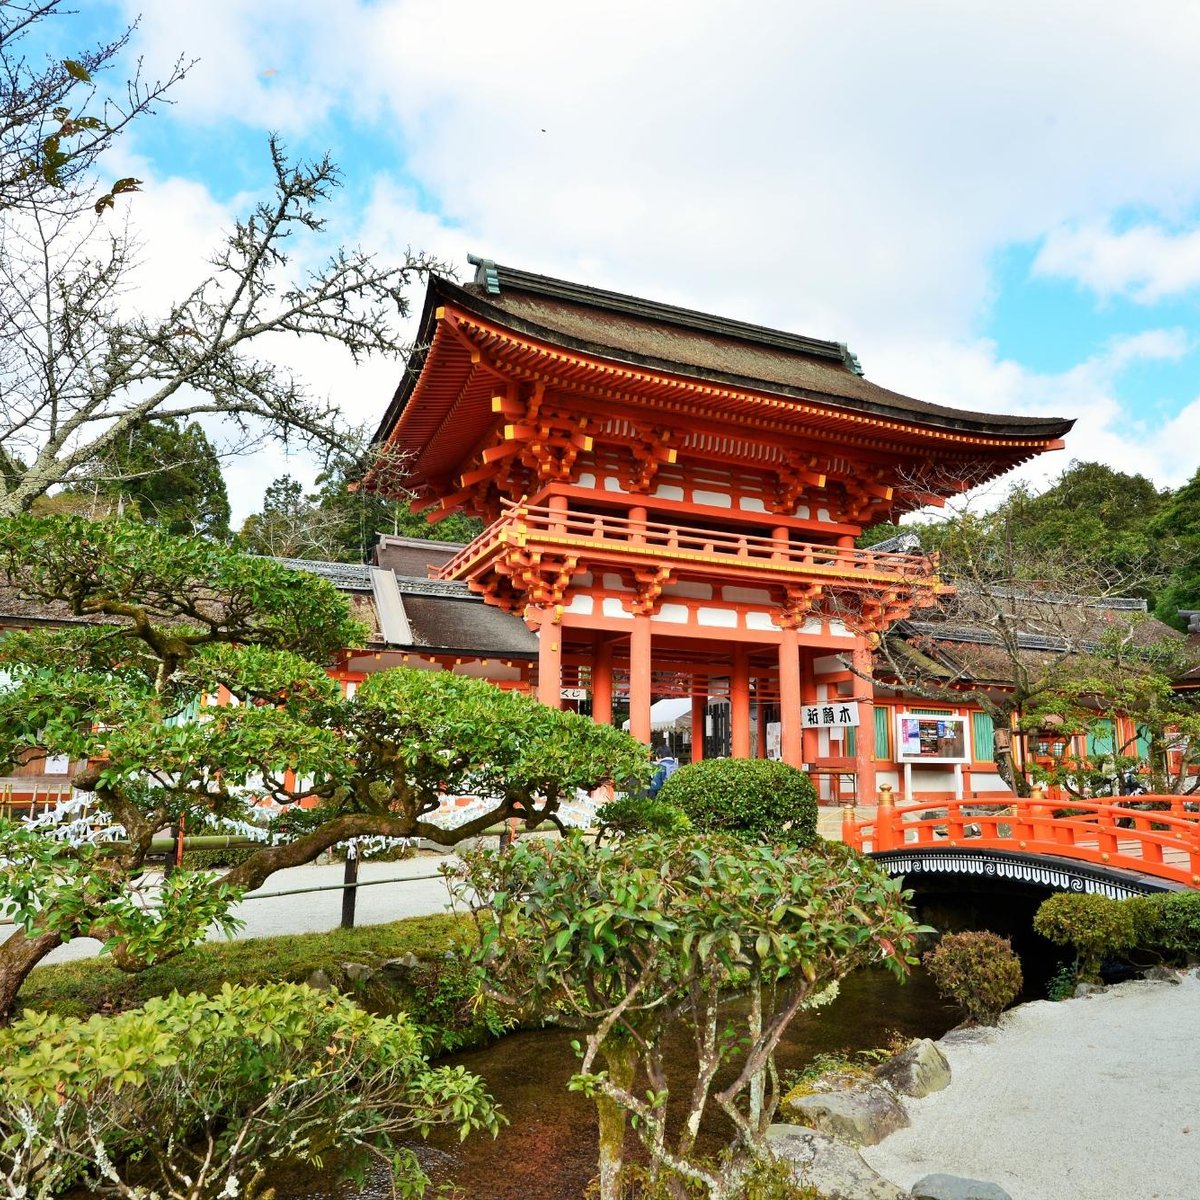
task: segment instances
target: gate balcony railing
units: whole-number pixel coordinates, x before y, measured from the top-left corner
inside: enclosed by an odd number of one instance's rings
[[[512,549],[540,548],[579,554],[590,562],[623,566],[640,560],[681,567],[691,564],[727,567],[738,574],[778,579],[802,577],[845,584],[896,584],[937,586],[935,561],[927,556],[883,552],[772,538],[768,536],[637,521],[615,514],[583,514],[559,511],[543,506],[506,502],[503,515],[438,571],[442,579],[472,579]]]

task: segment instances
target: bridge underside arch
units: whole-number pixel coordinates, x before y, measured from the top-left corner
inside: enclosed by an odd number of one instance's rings
[[[1118,899],[1161,892],[1183,890],[1182,886],[1150,875],[1117,868],[1108,868],[1072,859],[988,849],[915,847],[911,849],[877,852],[869,856],[890,876],[903,879],[905,886],[917,894],[961,892],[1009,893],[1024,895],[1069,892],[1099,894]]]

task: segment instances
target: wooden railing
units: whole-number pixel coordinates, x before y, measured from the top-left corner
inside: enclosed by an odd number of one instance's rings
[[[914,582],[930,579],[936,567],[927,556],[890,553],[779,539],[768,536],[677,526],[659,522],[638,522],[617,514],[582,514],[556,511],[548,507],[504,501],[504,514],[438,571],[441,578],[452,579],[468,577],[475,565],[487,559],[502,544],[522,546],[531,540],[588,547],[593,552],[609,549],[622,553],[650,553],[657,559],[720,558],[769,570],[781,569],[853,578]]]
[[[16,777],[0,782],[0,817],[7,819],[16,819],[27,816],[36,816],[53,809],[61,802],[70,799],[72,792],[71,783],[44,784],[33,778]]]
[[[1200,814],[1195,800],[1164,794],[1123,800],[1073,800],[1068,803],[1052,801],[1040,796],[993,801],[974,800],[896,805],[883,800],[873,816],[859,821],[851,807],[845,809],[842,839],[859,850],[877,853],[925,848],[991,849],[1075,859],[1103,866],[1142,872],[1200,889]]]

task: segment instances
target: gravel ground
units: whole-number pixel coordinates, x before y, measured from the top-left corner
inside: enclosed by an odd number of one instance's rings
[[[904,1189],[927,1174],[945,1172],[998,1183],[1016,1200],[1198,1200],[1200,1187],[1200,983],[1194,971],[1178,986],[1164,982],[1128,982],[1091,997],[1056,1003],[1044,1001],[1022,1005],[1004,1016],[998,1029],[951,1033],[941,1044],[954,1074],[949,1087],[924,1099],[904,1102],[913,1124],[861,1153],[874,1169]]]
[[[341,916],[341,891],[321,892],[271,897],[295,889],[341,884],[345,867],[341,862],[325,866],[309,865],[278,872],[265,882],[259,898],[247,898],[233,910],[246,924],[238,938],[262,937],[283,934],[327,931],[339,927]],[[450,861],[448,856],[425,854],[400,862],[362,862],[358,881],[402,879],[407,881],[359,888],[356,903],[356,925],[377,924],[412,916],[428,915],[446,911],[450,902],[445,883],[437,873],[439,863]],[[101,944],[93,939],[76,939],[50,953],[43,963],[52,963],[96,956]],[[0,926],[0,941],[12,933],[11,926]],[[212,932],[208,940],[222,940],[220,935]]]

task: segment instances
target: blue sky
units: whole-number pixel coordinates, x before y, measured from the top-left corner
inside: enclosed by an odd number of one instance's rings
[[[146,241],[146,302],[167,294],[198,267],[219,229],[268,184],[265,136],[275,129],[296,153],[332,152],[347,180],[329,217],[335,235],[393,257],[409,246],[434,252],[465,274],[467,249],[513,265],[848,342],[875,382],[953,407],[1078,417],[1067,451],[1026,469],[1039,486],[1075,459],[1100,459],[1177,487],[1200,466],[1200,345],[1196,320],[1200,286],[1200,73],[1194,68],[1200,9],[1186,0],[1123,6],[1056,0],[985,5],[907,0],[884,4],[614,0],[610,3],[448,0],[214,0],[192,7],[165,0],[132,5],[84,0],[80,15],[63,21],[65,47],[108,35],[141,14],[131,50],[154,75],[180,55],[198,60],[166,109],[125,138],[117,161],[147,181],[129,212]],[[395,362],[355,371],[319,347],[287,348],[287,360],[362,423],[377,420],[400,373]],[[237,517],[253,509],[270,477],[312,468],[273,449],[228,473]]]

